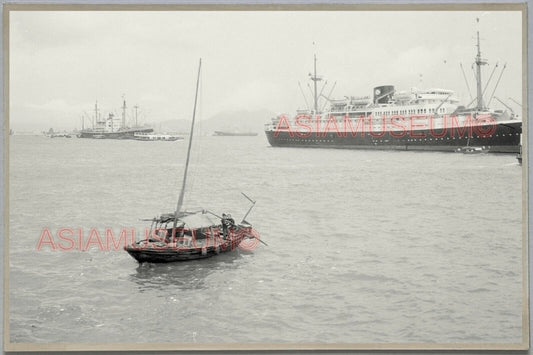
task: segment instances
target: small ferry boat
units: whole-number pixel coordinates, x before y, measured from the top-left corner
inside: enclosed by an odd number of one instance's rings
[[[54,133],[50,135],[50,138],[71,138],[71,135],[68,133]]]
[[[253,132],[245,132],[227,131],[215,131],[213,135],[214,136],[257,136],[258,134],[259,133]]]
[[[172,141],[183,140],[184,138],[180,136],[168,134],[143,133],[139,132],[134,134],[134,138],[135,140],[146,141]]]
[[[484,147],[486,146],[481,147],[475,146],[466,146],[464,147],[458,148],[456,151],[460,153],[467,154],[485,154],[489,152],[490,151],[490,147]]]

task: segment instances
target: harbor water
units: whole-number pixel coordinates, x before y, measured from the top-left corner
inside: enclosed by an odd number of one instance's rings
[[[167,264],[139,264],[119,246],[105,242],[111,232],[117,242],[121,231],[133,232],[139,240],[153,217],[175,210],[188,141],[155,142],[11,136],[9,146],[9,340],[14,343],[420,343],[521,343],[522,335],[522,171],[514,155],[467,155],[452,153],[342,150],[269,147],[263,133],[255,137],[198,137],[195,144],[185,205],[230,213],[239,222],[250,206],[241,191],[258,202],[248,217],[264,242],[251,251],[239,250],[204,260]]]

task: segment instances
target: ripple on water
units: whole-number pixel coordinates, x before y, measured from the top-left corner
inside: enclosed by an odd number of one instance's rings
[[[520,342],[522,334],[521,303],[521,169],[503,168],[514,157],[498,155],[484,157],[482,169],[471,159],[445,154],[289,149],[270,149],[263,137],[232,140],[232,151],[239,156],[233,169],[226,169],[226,150],[213,137],[200,137],[203,149],[210,152],[201,162],[187,203],[231,213],[239,219],[249,207],[240,190],[258,201],[248,218],[266,243],[249,252],[236,251],[205,260],[164,265],[138,264],[122,250],[102,252],[97,249],[65,251],[35,250],[44,226],[55,232],[62,227],[104,230],[108,226],[144,228],[144,224],[137,220],[172,210],[179,181],[171,177],[179,176],[184,165],[152,157],[166,157],[171,148],[184,155],[185,145],[146,144],[142,142],[75,140],[65,142],[15,136],[10,147],[10,339],[14,342],[327,342]],[[480,210],[479,201],[484,201],[479,220],[471,212]]]

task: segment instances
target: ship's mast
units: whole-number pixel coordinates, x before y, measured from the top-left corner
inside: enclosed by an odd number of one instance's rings
[[[126,116],[126,103],[125,99],[123,99],[122,116],[122,123],[121,127],[124,128],[125,128],[126,124],[125,122]]]
[[[481,77],[481,66],[487,64],[487,61],[481,58],[479,31],[477,31],[477,55],[475,59],[476,69],[477,94],[477,110],[484,110],[485,106],[483,101],[483,97]],[[479,23],[479,18],[477,20]]]
[[[98,111],[97,100],[95,103],[95,118],[92,123],[92,127],[94,130],[95,126],[95,125],[98,121]]]
[[[139,106],[137,105],[134,106],[135,112],[135,127],[139,126],[138,125],[138,110]]]
[[[317,60],[316,57],[316,53],[314,56],[314,74],[315,75],[311,76],[311,80],[313,80],[314,84],[314,109],[315,113],[318,113],[318,98],[317,85],[317,81],[321,81],[322,80],[321,78],[317,76],[316,65]]]

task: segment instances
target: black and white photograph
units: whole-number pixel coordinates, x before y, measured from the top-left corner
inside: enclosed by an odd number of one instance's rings
[[[5,100],[4,209],[5,261],[4,346],[7,351],[130,350],[399,350],[420,349],[525,350],[529,348],[527,205],[527,7],[523,3],[431,5],[338,5],[327,4],[243,5],[74,5],[3,4]]]

